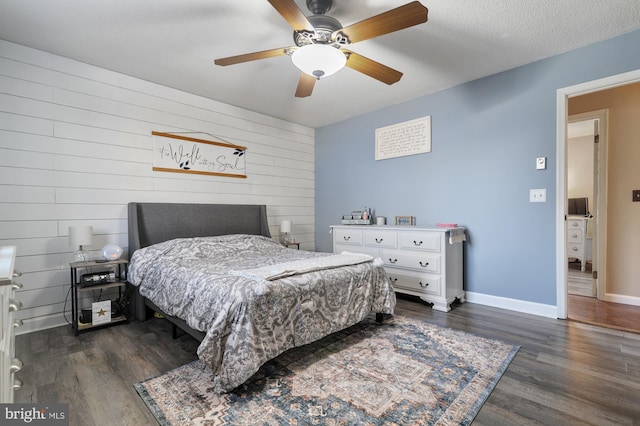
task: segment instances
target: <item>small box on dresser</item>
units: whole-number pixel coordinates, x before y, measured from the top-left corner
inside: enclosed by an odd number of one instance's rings
[[[464,228],[419,227],[395,226],[355,226],[335,225],[330,228],[333,236],[333,253],[347,251],[368,254],[374,257],[379,257],[383,260],[385,270],[397,292],[416,296],[433,305],[433,309],[448,312],[452,302],[457,299],[461,302],[465,302],[465,293],[463,287],[463,242],[451,237],[453,233],[464,235]]]
[[[21,386],[21,382],[13,376],[22,368],[22,363],[15,355],[15,329],[22,324],[21,320],[14,318],[14,312],[22,308],[22,303],[15,298],[15,291],[23,286],[15,280],[21,274],[14,269],[16,251],[16,247],[12,246],[0,247],[0,334],[0,403],[12,403],[14,399],[14,390]]]

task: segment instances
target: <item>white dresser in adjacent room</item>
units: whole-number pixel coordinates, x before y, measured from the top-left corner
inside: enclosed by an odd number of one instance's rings
[[[567,233],[567,255],[569,259],[574,258],[580,261],[581,265],[581,271],[585,273],[586,265],[586,254],[587,232],[588,218],[581,216],[567,216],[567,225],[566,229]]]
[[[22,363],[19,359],[15,358],[15,328],[21,325],[21,321],[14,318],[14,312],[18,310],[22,307],[22,303],[15,299],[15,290],[21,288],[21,284],[16,283],[15,278],[20,275],[14,269],[16,247],[12,246],[0,247],[0,346],[0,403],[13,403],[13,391],[21,385],[20,381],[14,378],[14,374],[22,368]]]
[[[433,304],[433,309],[446,312],[450,310],[450,304],[457,299],[461,302],[465,302],[465,293],[463,289],[463,242],[465,238],[465,229],[460,227],[455,228],[361,225],[335,225],[330,228],[333,236],[333,253],[340,253],[344,251],[362,253],[381,258],[384,262],[385,270],[397,292],[418,296],[425,301]]]

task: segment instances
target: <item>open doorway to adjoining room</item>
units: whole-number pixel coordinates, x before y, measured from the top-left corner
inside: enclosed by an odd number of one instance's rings
[[[632,190],[640,175],[629,176],[635,168],[632,158],[638,158],[640,151],[633,136],[640,132],[640,122],[628,119],[640,110],[640,70],[631,72],[557,90],[557,117],[557,277],[558,317],[573,319],[626,330],[640,332],[640,285],[635,278],[640,271],[640,265],[630,259],[640,256],[640,244],[629,238],[630,232],[640,231],[640,217],[633,213],[637,205],[632,203]],[[582,146],[582,157],[588,157],[592,153],[592,160],[582,158],[585,164],[593,164],[593,187],[586,177],[581,188],[572,181],[572,148],[569,128],[571,123],[580,123],[593,129],[593,135],[600,135],[600,141],[590,135],[585,136],[590,143]],[[569,214],[570,199],[588,198],[590,214],[581,219],[585,224],[582,246],[575,247],[570,240],[570,225],[576,217]],[[570,276],[576,269],[584,279],[584,291],[593,294],[577,295],[570,287]],[[590,172],[582,170],[583,175],[588,176]],[[581,239],[579,233],[574,233],[576,238]]]

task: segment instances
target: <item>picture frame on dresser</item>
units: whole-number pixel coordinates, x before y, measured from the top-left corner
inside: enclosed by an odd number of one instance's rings
[[[395,225],[402,226],[410,226],[415,225],[415,220],[413,216],[395,216]]]

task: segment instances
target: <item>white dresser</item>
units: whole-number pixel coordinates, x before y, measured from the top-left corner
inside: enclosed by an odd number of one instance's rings
[[[14,312],[18,310],[22,307],[22,303],[15,299],[15,290],[21,288],[21,284],[17,283],[15,279],[19,274],[14,269],[16,247],[12,246],[0,247],[0,358],[0,403],[12,403],[14,389],[19,388],[22,382],[14,378],[14,374],[22,368],[22,363],[19,359],[15,358],[15,329],[23,323],[20,320],[14,319]]]
[[[567,254],[568,258],[574,258],[580,261],[581,265],[581,271],[584,272],[586,264],[586,250],[587,232],[588,218],[581,216],[568,216],[566,229],[567,235],[566,237],[567,241]]]
[[[465,293],[463,289],[463,250],[464,228],[425,228],[398,226],[380,226],[336,225],[331,227],[333,238],[333,253],[339,253],[345,251],[362,253],[381,258],[384,262],[385,270],[397,292],[418,296],[425,301],[433,304],[433,309],[446,312],[450,311],[450,304],[456,299],[465,302]]]

